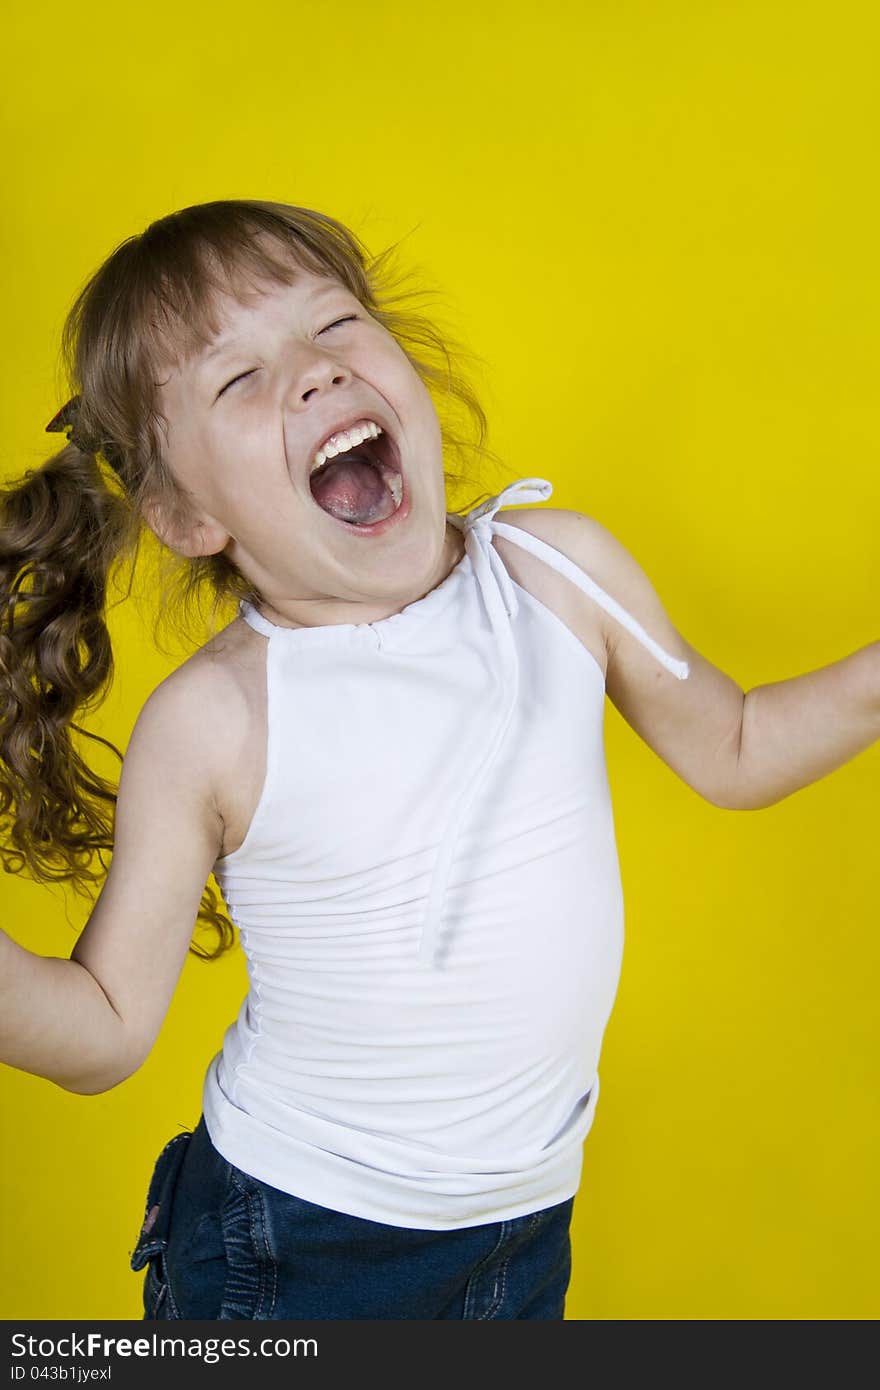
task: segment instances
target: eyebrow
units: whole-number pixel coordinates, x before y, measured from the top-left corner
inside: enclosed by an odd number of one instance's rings
[[[236,343],[236,334],[225,334],[213,340],[212,344],[197,355],[196,360],[197,369],[201,370],[207,363],[218,356],[229,346]],[[312,300],[348,288],[339,283],[332,283],[319,286],[310,291],[307,297]]]

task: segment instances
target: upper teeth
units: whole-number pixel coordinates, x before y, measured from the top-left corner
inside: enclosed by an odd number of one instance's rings
[[[332,435],[316,453],[310,469],[310,475],[328,460],[357,446],[367,438],[375,438],[383,432],[381,427],[372,420],[363,420],[346,430]]]

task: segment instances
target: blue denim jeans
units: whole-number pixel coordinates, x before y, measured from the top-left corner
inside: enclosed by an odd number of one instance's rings
[[[570,1226],[574,1197],[543,1210],[495,1223],[439,1231],[398,1227],[328,1209],[279,1190],[233,1166],[213,1147],[202,1115],[194,1132],[182,1131],[168,1142],[157,1159],[148,1190],[144,1222],[129,1263],[134,1272],[146,1267],[143,1290],[144,1320],[285,1319],[529,1319],[562,1320],[571,1267]]]

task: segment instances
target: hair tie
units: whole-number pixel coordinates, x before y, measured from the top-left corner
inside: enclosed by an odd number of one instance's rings
[[[82,452],[93,454],[97,451],[87,445],[76,433],[76,425],[78,421],[81,399],[80,395],[74,395],[56,414],[46,427],[46,432],[62,432],[67,431],[67,440]]]

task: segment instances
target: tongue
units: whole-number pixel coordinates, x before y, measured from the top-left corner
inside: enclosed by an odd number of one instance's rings
[[[395,509],[394,499],[379,473],[369,462],[351,453],[327,463],[311,480],[311,490],[316,501],[326,512],[340,520],[354,524],[367,525],[386,519]]]

